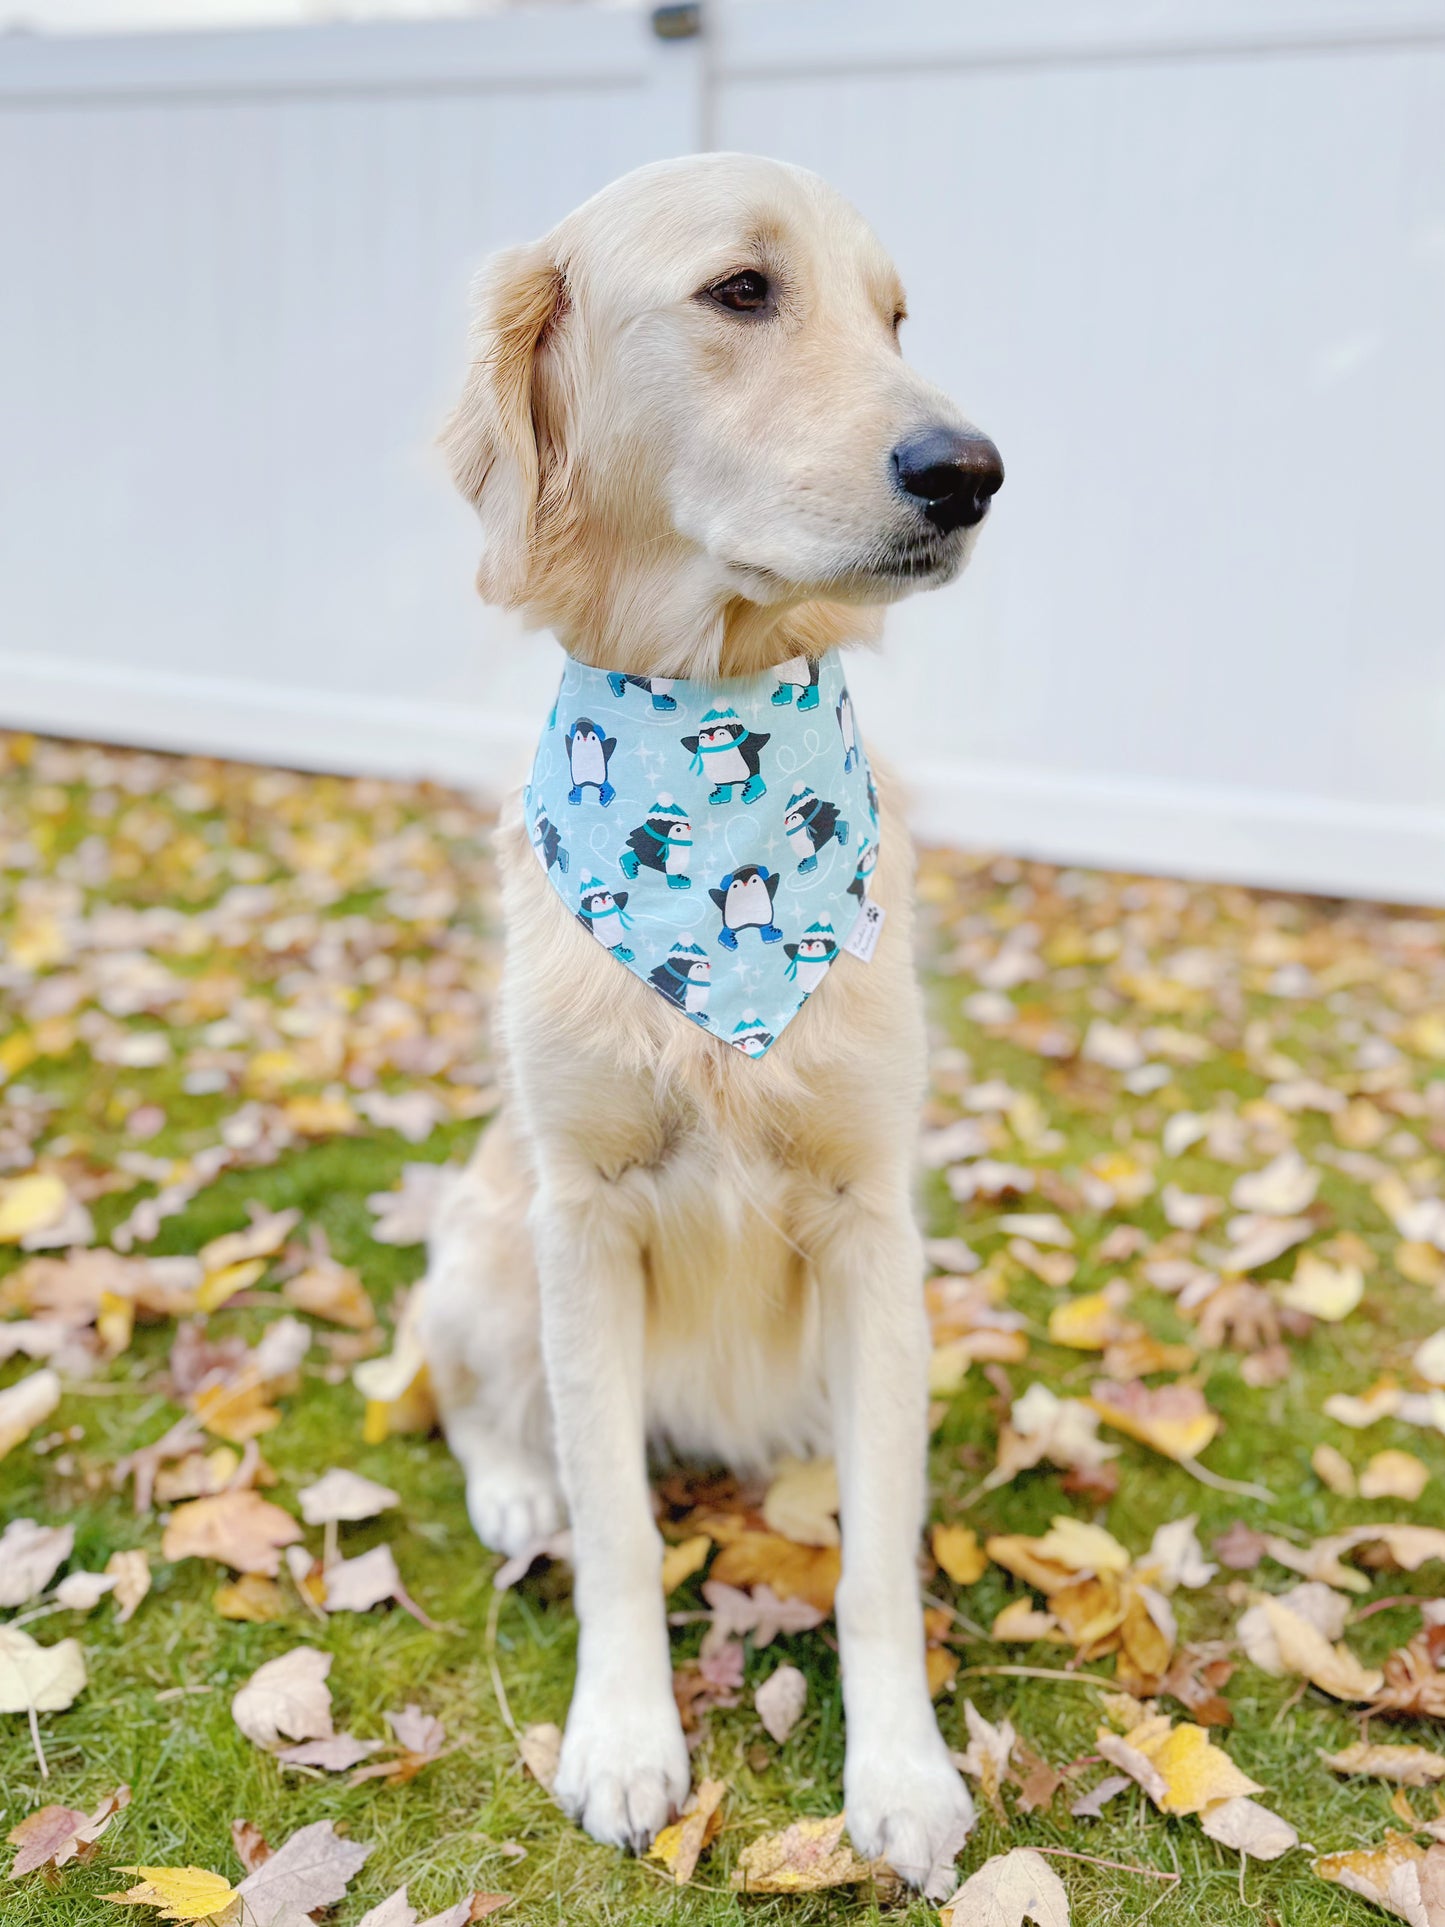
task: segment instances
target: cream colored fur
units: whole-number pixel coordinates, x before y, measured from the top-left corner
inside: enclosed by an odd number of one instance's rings
[[[508,942],[497,1037],[506,1101],[435,1227],[421,1326],[449,1440],[465,1468],[472,1519],[486,1543],[511,1552],[571,1517],[581,1636],[578,1675],[556,1787],[561,1802],[599,1839],[642,1846],[686,1797],[689,1760],[674,1705],[646,1442],[755,1471],[784,1451],[837,1455],[845,1558],[836,1606],[849,1734],[844,1789],[853,1841],[919,1882],[960,1843],[973,1811],[937,1730],[926,1683],[914,1556],[924,1508],[926,1335],[911,1168],[926,1051],[911,945],[911,853],[892,781],[880,770],[881,855],[870,889],[888,916],[871,964],[844,956],[764,1059],[747,1060],[683,1018],[605,953],[565,910],[536,860],[513,797],[498,835]],[[743,674],[868,633],[871,607],[916,586],[883,572],[890,544],[910,542],[917,511],[889,486],[888,451],[911,430],[961,417],[900,361],[894,320],[903,303],[894,269],[856,213],[811,175],[752,157],[717,155],[648,168],[613,185],[537,244],[499,256],[482,276],[469,385],[446,434],[455,471],[484,525],[483,593],[549,625],[580,660],[634,674]],[[720,313],[698,291],[743,266],[765,271],[783,298],[768,321]],[[940,539],[930,584],[962,567],[971,537]]]

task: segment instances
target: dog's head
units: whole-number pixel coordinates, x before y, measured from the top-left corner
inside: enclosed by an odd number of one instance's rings
[[[616,666],[696,672],[729,624],[762,633],[800,603],[877,604],[951,579],[964,564],[1003,473],[997,449],[903,361],[897,337],[905,300],[894,266],[857,212],[813,174],[756,156],[708,155],[646,167],[611,185],[538,242],[494,256],[479,278],[470,378],[443,437],[458,484],[479,510],[486,544],[478,585],[487,599],[518,608]]]

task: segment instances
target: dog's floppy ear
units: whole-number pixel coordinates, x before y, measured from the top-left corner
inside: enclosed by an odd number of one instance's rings
[[[487,262],[475,283],[470,368],[462,396],[440,438],[459,489],[476,507],[484,530],[484,553],[477,585],[485,599],[510,606],[524,598],[540,497],[551,452],[537,388],[537,364],[548,337],[566,311],[566,278],[546,244],[534,243],[501,251]]]

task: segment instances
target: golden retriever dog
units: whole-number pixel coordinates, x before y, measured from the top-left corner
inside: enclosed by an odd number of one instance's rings
[[[418,1321],[448,1440],[465,1471],[470,1515],[483,1542],[510,1554],[571,1521],[579,1663],[554,1792],[597,1839],[642,1849],[687,1797],[690,1759],[674,1703],[648,1446],[761,1473],[781,1454],[834,1454],[840,1479],[843,1570],[835,1601],[847,1723],[846,1818],[854,1844],[919,1885],[962,1844],[973,1808],[937,1727],[926,1678],[916,1559],[925,1506],[927,1337],[912,1167],[926,1069],[924,1024],[912,956],[911,853],[894,784],[879,771],[879,857],[869,893],[887,915],[870,963],[843,954],[766,1056],[752,1060],[683,1016],[578,926],[533,853],[519,798],[505,806],[498,835],[507,944],[497,1028],[505,1104],[437,1217]],[[481,595],[551,629],[574,660],[618,675],[724,681],[877,635],[877,606],[958,575],[1003,472],[996,448],[900,357],[904,294],[891,261],[856,211],[813,174],[755,156],[711,154],[641,168],[592,198],[541,240],[497,254],[479,277],[470,372],[443,443],[484,530]]]

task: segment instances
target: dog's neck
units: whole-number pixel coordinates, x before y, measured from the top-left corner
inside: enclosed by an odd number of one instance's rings
[[[818,658],[830,649],[852,643],[876,643],[881,631],[882,610],[817,599],[784,605],[761,605],[736,596],[702,609],[675,609],[671,620],[657,607],[657,597],[643,589],[601,599],[585,617],[550,624],[569,656],[589,666],[630,674],[709,680],[755,675],[799,656]]]

